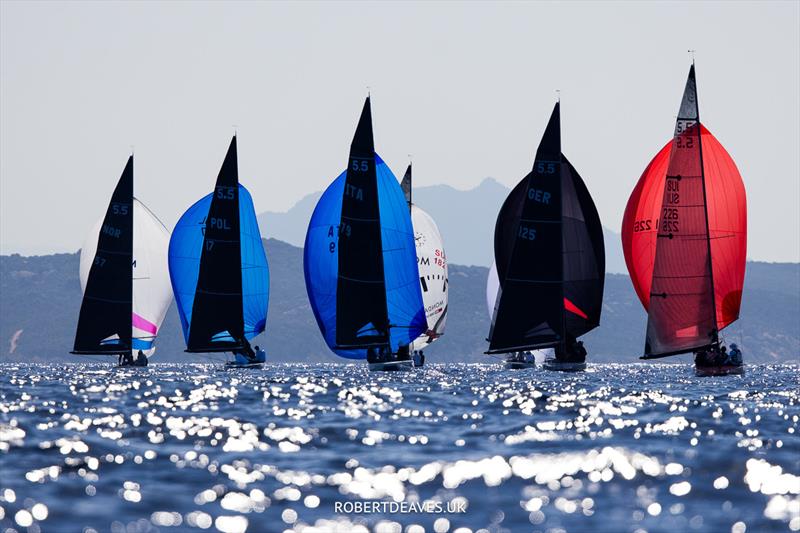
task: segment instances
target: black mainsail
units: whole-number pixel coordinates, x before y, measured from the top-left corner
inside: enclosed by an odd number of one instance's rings
[[[560,106],[557,102],[537,151],[532,171],[512,190],[499,213],[495,230],[495,259],[500,283],[489,338],[489,354],[518,352],[561,345],[589,331],[598,325],[601,311],[605,266],[603,237],[599,217],[586,187],[576,170],[561,153],[560,138]]]
[[[133,277],[132,253],[133,245],[133,156],[130,156],[112,196],[99,233],[97,250],[89,274],[82,301],[74,345],[72,354],[130,354],[132,341],[132,311]]]
[[[339,244],[336,307],[336,342],[338,350],[389,345],[389,322],[386,295],[378,192],[370,100],[367,96],[351,146],[342,200],[341,220],[339,230]]]
[[[234,135],[219,173],[205,224],[203,246],[201,254],[197,286],[192,308],[192,316],[186,352],[225,352],[243,348],[245,340],[242,296],[241,245],[239,210],[239,189],[236,136]]]

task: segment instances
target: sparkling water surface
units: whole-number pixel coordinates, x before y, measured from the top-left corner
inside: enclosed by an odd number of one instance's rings
[[[800,531],[800,382],[797,365],[748,366],[745,376],[696,377],[690,365],[658,364],[592,365],[583,373],[502,370],[498,365],[432,365],[408,374],[369,373],[363,365],[274,365],[258,371],[221,371],[217,365],[153,365],[144,369],[120,369],[96,364],[0,365],[0,531],[332,531],[463,532],[700,531]]]

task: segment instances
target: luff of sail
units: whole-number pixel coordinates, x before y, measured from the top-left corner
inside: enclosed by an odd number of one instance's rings
[[[132,342],[131,322],[133,291],[132,268],[133,228],[133,156],[130,156],[115,189],[103,220],[83,296],[73,350],[73,354],[130,354]]]
[[[562,227],[560,121],[560,110],[558,102],[554,108],[537,151],[532,171],[512,190],[500,210],[495,229],[495,258],[500,286],[489,335],[489,353],[505,353],[551,346],[561,343],[564,339],[563,292]]]
[[[746,230],[747,226],[746,193],[741,176],[732,158],[716,138],[702,123],[698,123],[702,158],[709,237],[709,242],[716,314],[716,328],[720,331],[738,318],[744,279],[746,260]],[[664,195],[674,142],[674,136],[653,158],[641,175],[628,201],[622,223],[622,243],[627,267],[635,290],[644,308],[649,311],[657,246],[662,240],[659,234]]]

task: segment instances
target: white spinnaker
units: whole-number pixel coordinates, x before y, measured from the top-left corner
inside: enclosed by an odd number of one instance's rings
[[[493,261],[492,265],[489,271],[487,282],[486,291],[487,310],[489,315],[490,321],[493,319],[495,305],[499,288],[499,279],[495,262]],[[544,349],[542,350],[531,350],[537,362],[541,362],[547,357],[553,355],[553,349]]]
[[[447,261],[440,232],[435,222],[429,214],[419,207],[412,205],[411,210],[412,225],[414,230],[418,268],[423,299],[428,327],[428,331],[419,336],[410,346],[411,351],[421,350],[430,344],[437,337],[444,333],[448,301],[448,293],[449,285]]]
[[[153,343],[172,300],[172,292],[168,268],[168,246],[170,233],[160,220],[145,206],[138,199],[134,198],[133,224],[134,228],[133,243],[133,300],[132,331],[134,358],[140,349],[149,357],[155,350]],[[96,251],[100,229],[103,221],[102,215],[89,234],[81,250],[79,275],[82,291],[85,291],[89,273]]]

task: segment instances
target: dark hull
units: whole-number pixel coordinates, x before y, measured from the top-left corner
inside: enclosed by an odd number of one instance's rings
[[[229,361],[225,363],[224,368],[225,370],[234,369],[263,369],[264,365],[264,362],[244,363],[238,363]]]
[[[412,360],[403,360],[401,361],[392,361],[368,363],[369,369],[371,371],[400,372],[412,371],[414,367]]]
[[[568,372],[577,372],[584,371],[587,367],[587,362],[563,362],[555,360],[546,360],[542,366],[546,370]]]
[[[137,362],[126,362],[124,363],[120,363],[116,366],[119,368],[145,368],[149,365],[139,364],[135,363]]]
[[[504,361],[504,369],[516,370],[531,369],[536,367],[535,362],[510,361]]]
[[[730,365],[708,366],[695,366],[695,375],[699,377],[726,376],[725,375],[745,375],[745,364],[741,365]]]

